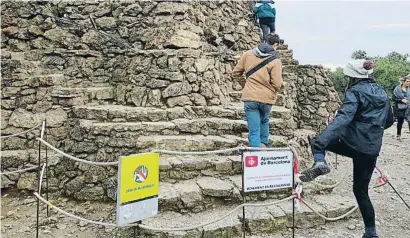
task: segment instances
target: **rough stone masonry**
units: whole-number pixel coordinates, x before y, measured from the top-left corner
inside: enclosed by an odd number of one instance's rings
[[[2,1],[2,27],[1,134],[6,135],[20,132],[37,125],[47,118],[47,141],[55,147],[80,158],[98,161],[114,161],[122,154],[134,153],[160,146],[168,148],[184,145],[192,150],[200,150],[234,146],[246,141],[246,126],[238,97],[241,89],[238,83],[232,81],[230,74],[239,54],[254,47],[259,41],[258,31],[247,16],[251,9],[246,3],[231,1],[184,1],[172,2],[138,1],[45,1],[34,2]],[[287,45],[281,45],[278,54],[284,65],[284,87],[280,93],[278,104],[273,112],[272,130],[273,140],[278,145],[308,129],[316,129],[328,114],[337,108],[339,99],[325,70],[321,66],[299,65]],[[116,174],[116,167],[98,167],[76,163],[49,151],[50,161],[50,191],[81,199],[107,199],[107,185]],[[36,164],[38,157],[36,138],[40,132],[36,130],[25,135],[1,140],[2,170],[9,171]],[[2,188],[17,187],[21,189],[35,190],[36,184],[36,172],[2,176]],[[164,166],[162,172],[164,180],[171,177]],[[181,176],[194,176],[190,173]]]

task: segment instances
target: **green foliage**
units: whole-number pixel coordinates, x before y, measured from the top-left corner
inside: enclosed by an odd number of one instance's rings
[[[352,53],[351,58],[354,59],[368,59],[369,57],[367,56],[367,52],[363,50],[356,50],[356,51]]]
[[[409,54],[401,54],[397,52],[390,52],[387,56],[383,57],[379,56],[373,57],[369,57],[364,50],[358,50],[352,53],[352,59],[370,59],[374,61],[375,65],[373,75],[377,82],[384,87],[390,98],[394,87],[399,84],[399,80],[410,73],[410,63]],[[343,68],[337,68],[336,70],[330,73],[331,79],[333,82],[335,88],[338,92],[340,97],[342,98],[344,93],[345,88],[345,84],[343,72]]]
[[[339,67],[337,67],[336,70],[330,73],[331,77],[331,79],[335,88],[339,95],[340,99],[342,100],[346,85],[345,84],[345,83],[343,71],[343,68]]]

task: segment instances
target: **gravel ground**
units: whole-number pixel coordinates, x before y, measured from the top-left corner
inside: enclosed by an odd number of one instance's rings
[[[378,232],[381,238],[410,238],[410,212],[390,187],[388,185],[371,190],[370,194],[376,211],[376,220]],[[395,126],[386,131],[382,153],[377,163],[383,171],[388,173],[393,184],[410,205],[410,181],[409,177],[410,163],[410,133],[405,125],[402,142],[395,139]],[[35,199],[30,196],[19,194],[3,194],[1,201],[1,237],[35,237],[36,207]],[[85,224],[51,211],[52,217],[45,218],[45,207],[41,206],[42,213],[41,226],[39,237],[44,238],[53,237],[57,238],[70,237],[92,238],[113,237],[120,237],[119,231],[110,227],[104,227]],[[322,227],[311,229],[297,229],[295,238],[360,238],[364,229],[361,219],[351,219],[328,223]],[[114,204],[94,203],[76,203],[63,198],[56,202],[61,207],[76,214],[97,220],[103,217],[115,217]],[[352,166],[349,158],[338,158],[338,168],[339,174],[352,173]],[[332,192],[346,196],[353,196],[350,185],[343,183]],[[291,231],[284,234],[279,234],[272,236],[263,236],[273,238],[290,237]],[[121,237],[134,237],[133,232],[126,234],[122,232]],[[337,176],[336,172],[332,172],[332,176]],[[347,180],[352,180],[350,175]],[[332,156],[331,161],[335,161]]]

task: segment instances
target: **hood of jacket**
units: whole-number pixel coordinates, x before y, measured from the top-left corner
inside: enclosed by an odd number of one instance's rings
[[[275,55],[275,49],[270,45],[266,43],[262,43],[253,49],[253,52],[257,57],[262,58],[269,56]]]
[[[368,86],[364,88],[367,90],[360,90],[360,92],[364,98],[365,97],[375,108],[380,109],[385,108],[386,104],[386,103],[389,99],[384,89],[372,79],[368,80],[363,80],[357,83],[357,87],[362,87],[366,84],[368,84]]]

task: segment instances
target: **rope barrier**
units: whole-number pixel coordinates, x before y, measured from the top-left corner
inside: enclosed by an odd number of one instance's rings
[[[118,224],[103,222],[95,221],[75,215],[61,209],[45,199],[36,192],[33,194],[41,201],[52,209],[56,210],[56,211],[61,213],[74,219],[78,220],[97,225],[107,226],[122,227],[126,227],[139,226],[139,227],[147,230],[167,232],[165,231],[183,231],[192,230],[212,224],[221,220],[227,217],[232,214],[239,209],[243,207],[253,207],[270,206],[278,204],[284,202],[288,201],[294,198],[294,195],[288,197],[277,201],[266,203],[254,204],[256,203],[247,203],[241,204],[236,207],[225,214],[213,220],[196,225],[187,227],[180,227],[160,228],[152,227],[147,225],[137,224],[136,223],[128,224],[121,226],[116,225]]]
[[[296,151],[292,148],[285,147],[267,148],[249,147],[241,146],[236,147],[232,148],[218,150],[208,151],[181,151],[165,150],[157,149],[150,151],[153,153],[173,154],[176,155],[196,155],[215,154],[219,154],[237,151],[247,150],[252,151],[283,151],[287,150]],[[68,158],[79,162],[96,165],[105,166],[117,165],[119,161],[109,162],[97,162],[81,159],[68,154],[56,148],[41,138],[35,138],[39,141],[51,149],[64,156]]]
[[[40,176],[40,182],[38,186],[39,186],[38,191],[40,196],[41,192],[42,185],[43,175],[45,170],[46,164],[43,164],[43,165]]]
[[[157,228],[139,224],[131,224],[123,225],[124,227],[131,226],[138,226],[147,230],[162,231],[181,231],[192,230],[212,224],[227,217],[240,208],[248,206],[268,206],[277,204],[294,198],[295,194],[291,196],[275,202],[258,204],[247,203],[241,204],[222,216],[210,221],[193,226],[188,227],[170,228]],[[215,154],[246,150],[253,151],[278,151],[291,150],[295,155],[297,159],[298,157],[297,151],[292,147],[263,148],[239,146],[238,147],[211,151],[182,151],[162,150],[158,149],[151,151],[155,153],[174,154],[192,155]],[[51,208],[53,208],[57,211],[63,214],[78,220],[80,220],[98,225],[109,226],[118,226],[114,223],[107,223],[95,221],[80,217],[65,211],[55,206],[45,199],[38,193],[34,193],[34,195]],[[77,158],[59,150],[40,138],[36,138],[50,148],[66,157],[74,160],[80,162],[97,165],[115,165],[119,162],[97,162],[89,161]],[[300,199],[308,208],[322,218],[328,221],[336,221],[345,218],[356,210],[359,206],[356,206],[351,210],[345,214],[338,217],[332,218],[327,217],[317,211],[303,199]],[[313,182],[314,185],[327,188],[334,188],[341,184],[346,179],[347,173],[342,179],[335,184],[331,185],[325,185]],[[333,168],[340,176],[340,173]],[[44,164],[43,169],[44,171],[45,165]],[[42,180],[42,175],[40,179]]]
[[[54,147],[47,142],[40,138],[35,138],[39,141],[51,149],[64,156],[75,161],[84,163],[89,164],[104,166],[108,166],[117,165],[118,163],[118,161],[112,162],[98,162],[90,161],[82,159],[77,158],[66,153]]]
[[[42,126],[41,132],[40,135],[41,140],[44,136],[45,128],[46,123],[45,125],[45,121],[43,121]]]
[[[16,173],[19,173],[32,170],[38,168],[38,166],[34,166],[32,167],[31,167],[23,169],[12,171],[4,172],[0,173],[0,175],[4,175]]]
[[[340,216],[334,218],[330,218],[323,215],[316,210],[308,203],[303,199],[301,199],[302,203],[305,205],[316,214],[327,221],[336,221],[344,218],[348,216],[354,212],[358,207],[358,205],[357,205],[348,212]]]
[[[38,128],[42,126],[44,124],[40,124],[36,126],[27,130],[25,130],[25,131],[10,135],[0,136],[0,139],[10,138],[11,137],[15,137],[29,132]]]

